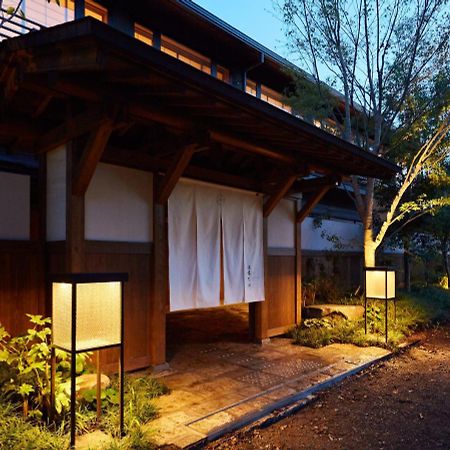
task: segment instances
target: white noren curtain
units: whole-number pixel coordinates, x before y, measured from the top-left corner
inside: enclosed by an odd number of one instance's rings
[[[169,221],[169,263],[170,307],[171,311],[218,306],[220,305],[220,278],[221,256],[220,245],[222,237],[223,252],[224,304],[258,301],[264,300],[263,230],[262,207],[262,197],[255,194],[188,180],[180,180],[169,199],[168,217]]]

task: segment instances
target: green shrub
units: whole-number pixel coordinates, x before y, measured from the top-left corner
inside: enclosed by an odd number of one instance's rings
[[[11,337],[0,323],[0,362],[3,375],[0,375],[0,392],[8,395],[13,402],[20,401],[22,406],[23,415],[39,419],[47,419],[52,415],[50,393],[51,388],[50,377],[51,370],[50,359],[51,354],[50,339],[51,334],[50,319],[37,315],[28,314],[31,326],[24,335]],[[56,413],[61,414],[68,410],[70,395],[70,364],[69,355],[64,351],[56,350],[55,402]],[[79,375],[84,372],[89,354],[77,354],[76,365],[76,371]]]
[[[0,324],[0,449],[62,449],[67,448],[68,439],[66,435],[69,430],[70,382],[70,355],[57,349],[56,353],[55,404],[56,414],[51,410],[50,387],[50,339],[51,335],[50,320],[41,316],[29,315],[31,326],[23,336],[11,337]],[[157,410],[152,402],[154,398],[167,393],[167,388],[156,380],[149,377],[126,376],[124,388],[124,408],[126,439],[117,438],[110,444],[116,448],[145,449],[154,448],[147,433],[141,426],[157,415]],[[95,428],[100,428],[116,437],[119,424],[119,408],[118,377],[114,376],[112,380],[111,386],[102,390],[102,417],[97,424],[96,405],[96,390],[86,390],[77,402],[76,418],[77,434],[83,434]],[[89,367],[89,353],[77,354],[76,371],[78,375],[85,372]]]
[[[364,334],[364,320],[354,321],[349,321],[339,317],[329,317],[318,319],[308,319],[290,331],[295,344],[316,348],[333,343],[350,343],[360,346],[366,346],[370,345],[385,346],[385,317],[384,302],[376,301],[369,301],[367,311],[368,334]],[[396,303],[397,313],[394,321],[394,303],[389,301],[388,318],[389,329],[388,333],[389,341],[387,347],[396,348],[404,339],[415,331],[435,322],[441,322],[450,320],[450,291],[438,287],[428,287],[409,293],[400,292]],[[353,303],[363,303],[363,297],[353,297]]]
[[[26,420],[22,416],[18,416],[14,410],[14,406],[3,399],[0,403],[0,448],[7,450],[15,450],[19,449],[24,450],[62,450],[68,448],[68,441],[64,435],[58,430],[51,432],[48,428]]]

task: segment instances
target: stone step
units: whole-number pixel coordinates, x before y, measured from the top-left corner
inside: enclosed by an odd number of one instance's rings
[[[352,305],[330,304],[318,304],[316,305],[310,305],[303,308],[303,316],[306,318],[321,318],[336,314],[340,315],[349,320],[358,320],[364,317],[364,307],[361,305]]]

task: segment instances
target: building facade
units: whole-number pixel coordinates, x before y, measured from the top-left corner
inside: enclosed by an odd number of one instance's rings
[[[26,312],[50,314],[46,283],[49,273],[123,271],[131,275],[125,294],[126,351],[127,369],[166,363],[166,316],[174,311],[243,303],[248,304],[250,335],[260,342],[283,332],[301,320],[302,250],[323,250],[323,238],[308,217],[322,198],[350,175],[390,177],[398,168],[305,121],[286,105],[282,94],[290,79],[286,69],[289,63],[188,0],[133,2],[62,2],[61,6],[37,0],[23,2],[25,17],[5,22],[0,45],[0,84],[3,91],[0,137],[1,156],[0,203],[5,214],[0,222],[0,256],[4,269],[0,276],[0,321],[14,332],[22,331]],[[359,225],[348,219],[341,232],[358,236]]]

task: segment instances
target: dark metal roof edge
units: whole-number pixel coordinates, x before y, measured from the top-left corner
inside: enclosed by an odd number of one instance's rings
[[[247,35],[204,8],[191,0],[171,0],[192,12],[198,16],[200,16],[205,20],[239,40],[248,46],[260,52],[264,53],[265,56],[268,56],[276,62],[288,67],[296,70],[310,78],[312,76],[293,63],[289,61],[275,52]]]

